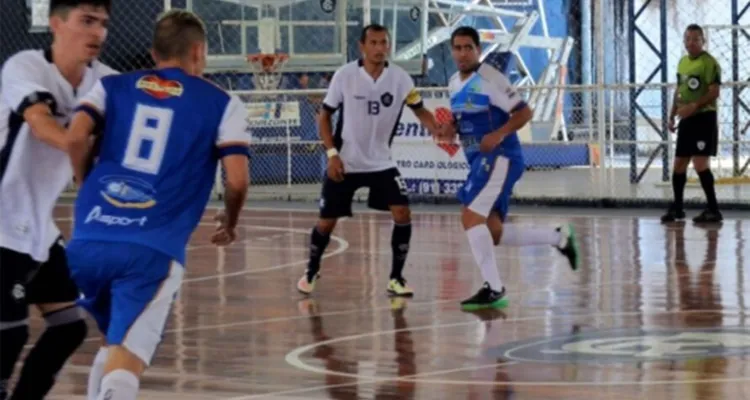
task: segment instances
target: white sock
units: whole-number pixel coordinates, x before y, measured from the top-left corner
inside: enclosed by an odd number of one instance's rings
[[[537,228],[527,227],[510,224],[504,224],[503,227],[500,245],[509,246],[525,246],[546,245],[559,246],[564,244],[563,237],[560,231],[554,228]]]
[[[499,291],[503,288],[499,273],[494,252],[494,244],[489,228],[484,224],[480,224],[466,231],[471,249],[476,262],[480,269],[483,278],[490,286],[494,290]]]
[[[102,381],[104,367],[106,363],[108,352],[108,348],[102,346],[97,353],[92,364],[88,379],[87,400],[96,400],[98,396]]]
[[[109,373],[102,379],[101,390],[97,399],[98,400],[136,400],[139,387],[139,379],[132,372],[122,369],[118,369]]]

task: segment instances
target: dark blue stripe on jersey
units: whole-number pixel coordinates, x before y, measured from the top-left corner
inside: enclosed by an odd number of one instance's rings
[[[84,112],[90,116],[94,121],[96,129],[94,130],[98,130],[104,126],[104,119],[100,112],[92,106],[87,104],[83,104],[76,107],[75,112]]]
[[[344,118],[344,108],[343,102],[339,108],[339,116],[335,130],[333,139],[334,143],[334,147],[339,151],[341,151],[343,144],[343,137],[342,132],[343,134]]]
[[[21,102],[16,111],[12,111],[9,116],[7,124],[8,128],[8,136],[4,146],[0,152],[0,183],[4,178],[15,142],[25,121],[23,115],[28,108],[38,103],[43,102],[48,105],[54,115],[57,109],[57,104],[52,94],[48,92],[35,92],[28,96]]]
[[[409,105],[407,106],[413,110],[418,110],[424,107],[424,105],[423,101],[419,101],[421,102],[411,105]]]
[[[517,112],[526,107],[527,107],[527,103],[524,101],[520,101],[510,112],[512,113]]]
[[[231,155],[245,155],[249,157],[250,155],[249,151],[249,147],[245,145],[230,145],[232,146],[220,147],[218,149],[219,157],[223,157]]]
[[[334,107],[329,105],[325,103],[322,104],[323,108],[330,113],[334,113],[340,106],[338,107]]]

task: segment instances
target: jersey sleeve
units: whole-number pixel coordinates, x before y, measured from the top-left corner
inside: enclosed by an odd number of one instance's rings
[[[423,108],[424,104],[421,95],[415,86],[412,78],[406,73],[404,73],[403,85],[406,90],[405,104],[412,109],[415,110]]]
[[[49,88],[46,85],[44,78],[46,75],[39,60],[33,59],[31,53],[20,53],[7,60],[0,73],[0,94],[5,102],[9,105],[16,114],[23,115],[26,109],[38,103],[46,103],[50,108],[53,114],[57,114],[57,103]]]
[[[107,100],[107,92],[103,80],[99,80],[83,98],[79,100],[75,110],[75,112],[84,112],[90,116],[95,122],[97,126],[103,126]]]
[[[484,64],[480,68],[479,73],[483,80],[492,105],[508,113],[516,112],[527,105],[518,92],[512,85],[506,76],[491,66]]]
[[[714,84],[721,84],[721,67],[719,63],[712,57],[710,57],[704,69],[704,79],[709,85]]]
[[[326,95],[323,101],[323,108],[332,113],[340,107],[343,101],[343,87],[345,83],[343,75],[345,74],[344,69],[340,69],[334,73],[334,74],[329,85]]]
[[[218,136],[216,144],[221,157],[236,154],[246,155],[249,156],[249,147],[251,140],[251,135],[248,128],[247,115],[247,111],[244,105],[237,96],[231,95],[230,99],[225,108],[218,130]]]

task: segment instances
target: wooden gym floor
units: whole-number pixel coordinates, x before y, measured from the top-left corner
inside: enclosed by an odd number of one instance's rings
[[[154,365],[144,376],[140,398],[147,399],[525,399],[750,399],[750,321],[746,320],[750,220],[727,219],[721,227],[697,228],[691,222],[663,227],[656,218],[621,215],[586,216],[587,210],[566,214],[578,231],[583,257],[582,269],[573,273],[554,249],[545,247],[497,248],[499,268],[510,295],[510,307],[500,312],[464,313],[457,303],[477,290],[481,282],[455,212],[415,213],[412,245],[405,274],[417,293],[413,299],[389,299],[384,292],[390,267],[391,222],[388,215],[361,212],[339,224],[323,261],[322,278],[314,295],[307,299],[294,288],[306,265],[308,234],[316,219],[314,211],[247,210],[242,217],[242,240],[227,249],[216,249],[207,240],[213,228],[209,213],[192,240],[183,291],[176,303]],[[91,336],[60,375],[52,399],[84,399],[87,372],[97,345],[92,328]],[[566,217],[532,211],[511,217],[511,223],[544,226],[564,222]],[[70,205],[58,207],[59,224],[68,235],[71,216]],[[40,320],[33,321],[34,333],[41,325]]]

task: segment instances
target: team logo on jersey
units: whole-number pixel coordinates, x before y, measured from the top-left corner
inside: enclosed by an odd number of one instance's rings
[[[100,206],[96,206],[91,209],[84,222],[86,224],[94,222],[100,223],[109,226],[130,226],[134,224],[138,224],[143,228],[149,219],[145,216],[137,218],[132,218],[123,216],[109,215],[104,214],[102,209]]]
[[[152,207],[157,204],[154,199],[155,191],[151,185],[144,181],[136,178],[124,176],[104,176],[98,181],[103,184],[104,189],[99,192],[107,202],[118,208],[132,208],[143,209]]]
[[[689,89],[692,90],[696,90],[700,88],[701,84],[701,82],[700,77],[696,76],[687,76],[686,83]]]
[[[382,95],[380,99],[382,104],[386,107],[390,107],[393,104],[394,98],[392,94],[388,92],[387,92]]]
[[[141,77],[136,84],[137,88],[142,90],[152,96],[158,99],[165,99],[169,97],[178,97],[182,95],[184,88],[180,82],[171,80],[165,80],[153,75]]]
[[[639,329],[599,331],[580,333],[565,336],[546,338],[538,338],[505,344],[489,350],[492,356],[518,361],[553,363],[599,363],[606,362],[625,363],[696,359],[750,354],[750,328],[685,328],[681,329],[658,330],[650,331]]]

